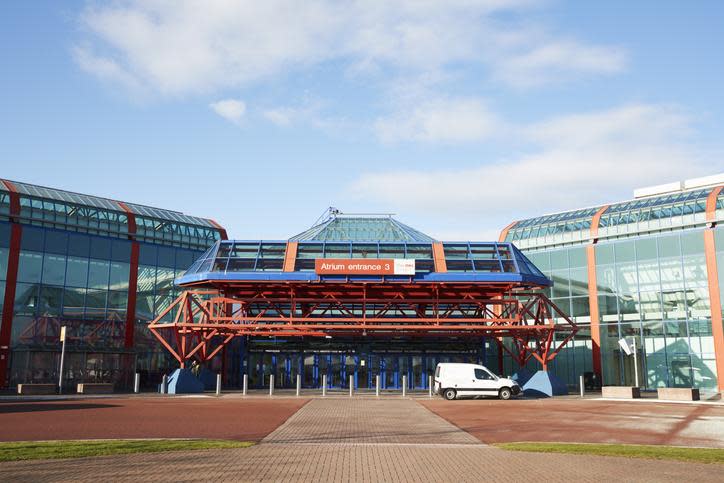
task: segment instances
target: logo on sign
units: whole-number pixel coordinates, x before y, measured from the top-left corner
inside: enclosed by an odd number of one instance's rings
[[[415,259],[371,259],[367,260],[353,259],[315,259],[315,272],[320,275],[415,275]]]

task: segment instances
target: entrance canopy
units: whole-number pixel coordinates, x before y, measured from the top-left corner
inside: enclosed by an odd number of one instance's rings
[[[535,356],[544,367],[576,332],[576,325],[544,295],[543,290],[552,284],[512,243],[482,242],[440,242],[388,216],[347,216],[332,212],[329,218],[287,241],[219,241],[207,250],[175,283],[187,290],[148,327],[183,365],[191,358],[208,360],[235,336],[331,337],[339,336],[388,337],[402,336],[474,336],[511,337],[514,342],[514,355],[521,364]]]

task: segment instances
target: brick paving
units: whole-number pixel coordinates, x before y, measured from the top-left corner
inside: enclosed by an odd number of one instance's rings
[[[607,457],[509,452],[488,446],[429,411],[413,400],[361,400],[330,399],[311,401],[258,445],[247,449],[126,455],[68,460],[0,463],[0,481],[77,481],[81,482],[116,481],[192,481],[207,480],[230,481],[417,481],[486,481],[517,482],[523,479],[538,481],[600,481],[604,480],[673,482],[690,481],[721,481],[722,466]]]

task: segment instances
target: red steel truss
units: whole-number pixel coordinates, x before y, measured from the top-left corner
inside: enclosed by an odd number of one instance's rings
[[[510,337],[513,347],[503,346],[521,366],[532,357],[539,361],[545,370],[561,349],[575,334],[579,328],[551,301],[539,291],[520,291],[512,287],[478,283],[450,284],[348,283],[303,284],[258,282],[224,287],[220,290],[192,290],[184,292],[147,327],[182,366],[194,358],[202,363],[213,358],[236,336],[322,337],[351,336],[490,336],[498,339]]]

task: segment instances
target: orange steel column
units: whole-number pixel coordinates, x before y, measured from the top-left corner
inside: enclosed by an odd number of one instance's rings
[[[598,240],[598,228],[601,216],[610,207],[606,205],[598,210],[592,217],[590,231],[591,243],[586,248],[588,275],[588,282],[589,304],[591,324],[592,358],[593,368],[595,373],[602,377],[600,317],[598,302],[596,265],[595,254],[595,246]]]
[[[519,222],[517,221],[513,221],[513,222],[506,226],[500,233],[498,241],[501,242],[505,242],[506,236],[507,238],[508,232]]]
[[[120,207],[126,212],[128,220],[128,239],[131,240],[131,254],[129,270],[127,306],[124,335],[124,347],[129,349],[133,347],[134,343],[135,320],[137,300],[137,284],[140,244],[136,241],[137,225],[134,212],[123,202],[117,202]]]
[[[298,242],[287,242],[283,267],[283,272],[293,272],[295,269],[295,263],[297,254]]]
[[[446,263],[443,244],[440,242],[434,242],[432,245],[433,252],[434,266],[435,272],[442,273],[447,272]]]
[[[714,232],[716,224],[716,206],[718,197],[724,187],[720,186],[714,188],[707,198],[706,207],[706,220],[708,225],[705,229],[704,234],[705,251],[708,280],[712,328],[712,333],[714,344],[717,372],[718,389],[724,392],[724,327],[722,323],[722,311],[718,273]]]

